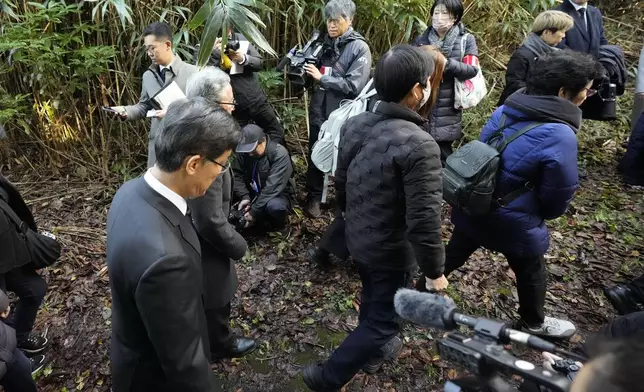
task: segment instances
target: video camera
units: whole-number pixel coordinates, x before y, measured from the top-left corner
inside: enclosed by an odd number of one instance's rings
[[[308,75],[304,69],[304,64],[312,64],[318,67],[323,51],[323,43],[320,37],[320,31],[315,30],[311,38],[302,49],[296,50],[297,46],[291,49],[287,55],[280,61],[276,69],[280,73],[286,68],[288,80],[293,84],[299,86],[309,87],[312,82],[312,78]]]
[[[581,360],[586,360],[575,354],[567,352],[542,339],[524,332],[509,328],[506,324],[498,321],[464,315],[456,312],[456,307],[451,299],[432,294],[406,289],[400,289],[395,296],[394,301],[396,312],[403,318],[425,327],[453,331],[437,342],[441,359],[458,364],[475,376],[449,381],[445,384],[445,392],[465,392],[482,391],[499,392],[516,391],[518,390],[501,378],[500,374],[517,375],[549,391],[558,392],[567,392],[571,382],[569,378],[538,367],[530,362],[517,358],[504,349],[503,345],[513,342],[519,343],[535,349]],[[565,371],[578,371],[579,367],[575,363],[564,360],[556,363],[554,369]],[[474,334],[470,336],[456,331],[459,325],[474,329]],[[572,363],[574,367],[568,366]]]

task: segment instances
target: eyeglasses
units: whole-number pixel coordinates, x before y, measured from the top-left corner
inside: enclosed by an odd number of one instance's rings
[[[587,97],[591,97],[598,93],[598,90],[589,88],[586,88],[586,95]]]
[[[221,173],[227,172],[231,167],[231,166],[230,162],[226,162],[226,164],[224,165],[214,160],[211,161],[216,164],[222,168]]]
[[[237,106],[238,104],[236,100],[237,99],[233,99],[232,103],[230,102],[226,102],[216,101],[217,104],[224,105],[228,105]]]

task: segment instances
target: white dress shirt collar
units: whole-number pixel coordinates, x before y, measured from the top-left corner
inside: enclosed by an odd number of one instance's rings
[[[144,174],[144,179],[150,187],[177,207],[181,213],[185,216],[187,212],[187,203],[185,199],[181,196],[176,193],[160,182],[157,178],[153,176],[150,169]]]
[[[581,5],[575,3],[571,0],[568,1],[572,4],[576,11],[578,11],[582,8],[587,9],[588,3]]]
[[[159,71],[163,70],[164,69],[168,69],[172,72],[174,73],[175,64],[178,57],[175,55],[172,61],[167,66],[159,65]]]

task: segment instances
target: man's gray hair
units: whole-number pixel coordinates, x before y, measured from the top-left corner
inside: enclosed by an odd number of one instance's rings
[[[356,11],[356,7],[355,3],[351,0],[331,0],[325,5],[324,12],[326,19],[336,19],[340,17],[344,17],[346,19],[353,19]]]
[[[186,96],[189,98],[201,97],[212,103],[216,103],[220,101],[224,90],[230,85],[230,76],[220,69],[215,67],[210,66],[202,69],[188,78],[186,85]]]

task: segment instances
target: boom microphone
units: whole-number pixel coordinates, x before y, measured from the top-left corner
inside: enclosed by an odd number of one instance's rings
[[[459,324],[469,327],[484,335],[492,335],[493,331],[485,330],[486,323],[480,322],[485,320],[458,313],[454,302],[450,298],[430,293],[423,293],[413,290],[402,288],[395,294],[394,303],[396,312],[403,318],[425,327],[450,331],[456,329]],[[583,361],[585,358],[563,350],[551,343],[533,335],[504,326],[499,333],[503,343],[517,342],[542,351],[563,354]]]

